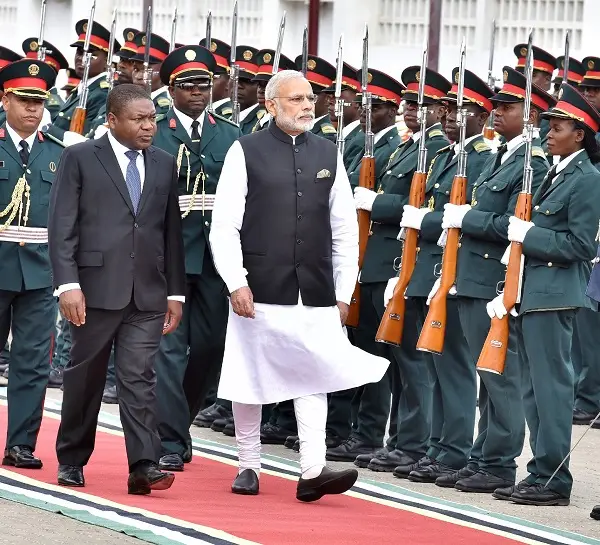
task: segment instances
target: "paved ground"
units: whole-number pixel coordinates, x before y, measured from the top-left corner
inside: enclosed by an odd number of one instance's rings
[[[589,513],[593,505],[600,503],[600,466],[597,461],[600,450],[600,430],[592,429],[586,435],[573,454],[571,466],[575,481],[570,507],[526,507],[496,500],[489,495],[466,494],[453,490],[439,488],[434,485],[413,483],[395,478],[390,474],[360,470],[361,478],[392,483],[407,489],[452,501],[478,507],[489,511],[518,517],[555,528],[579,533],[600,540],[600,521],[591,520]],[[29,545],[47,545],[67,542],[76,536],[71,542],[102,545],[140,543],[140,541],[106,530],[73,521],[65,517],[44,512],[37,509],[0,501],[0,511],[2,515],[3,527],[1,543],[5,544],[22,543],[25,535]],[[235,440],[213,431],[192,426],[192,436],[233,445]],[[265,452],[298,461],[298,454],[281,446],[264,446]],[[524,477],[526,463],[531,454],[527,444],[518,462],[519,470],[518,478]],[[573,429],[573,442],[577,442],[586,428],[576,425]],[[59,400],[62,393],[58,390],[49,390],[48,398]],[[113,414],[118,414],[117,406],[104,404],[102,409]],[[35,527],[41,529],[32,535],[31,519],[36,521]],[[339,467],[346,464],[335,464]],[[55,532],[59,527],[61,532]]]

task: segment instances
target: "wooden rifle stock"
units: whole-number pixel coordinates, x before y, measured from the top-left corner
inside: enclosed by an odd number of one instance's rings
[[[443,351],[447,321],[447,299],[449,291],[456,281],[457,261],[460,233],[460,229],[452,228],[447,230],[447,239],[443,254],[441,275],[439,289],[431,299],[428,312],[417,345],[418,350],[439,354]],[[464,205],[466,201],[467,179],[461,176],[455,176],[453,181],[450,199],[450,204]]]
[[[418,231],[406,227],[398,282],[395,287],[393,295],[387,306],[375,337],[376,341],[398,346],[401,344],[404,325],[405,309],[405,303],[404,294],[414,271],[417,255]],[[423,172],[415,172],[411,184],[409,199],[409,205],[420,208],[424,202],[425,194],[425,186],[427,174]]]
[[[76,108],[71,119],[70,126],[69,130],[78,134],[83,135],[86,118],[86,108],[76,107]]]
[[[477,363],[477,369],[503,375],[506,360],[509,335],[509,315],[507,314],[501,319],[492,317],[490,329]],[[513,308],[519,300],[521,278],[522,243],[511,242],[509,262],[506,272],[503,296],[503,304],[507,311]],[[525,221],[530,221],[532,194],[523,192],[519,194],[515,212],[515,216]]]
[[[371,223],[371,215],[368,211],[358,209],[358,216],[359,240],[359,270],[362,269],[370,231]],[[375,157],[362,157],[359,179],[359,187],[363,187],[368,189],[373,190],[375,185]],[[345,325],[349,327],[357,327],[359,320],[360,298],[360,286],[357,280],[354,292],[351,300],[349,312]]]
[[[484,126],[483,134],[484,138],[488,139],[489,140],[494,140],[495,136],[495,130],[491,127],[486,126],[485,128]]]

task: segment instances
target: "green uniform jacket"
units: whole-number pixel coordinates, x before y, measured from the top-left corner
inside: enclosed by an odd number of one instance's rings
[[[362,154],[364,150],[365,136],[359,123],[346,137],[343,158],[344,164],[347,172],[357,154]]]
[[[52,121],[54,121],[63,105],[64,105],[64,101],[61,96],[60,96],[56,87],[53,87],[50,91],[50,96],[46,99],[45,103],[45,107],[49,112],[51,116]]]
[[[518,194],[522,189],[525,149],[525,145],[521,145],[508,158],[504,163],[494,170],[497,157],[495,153],[490,157],[476,182],[472,194],[472,208],[463,218],[461,244],[459,249],[456,288],[459,296],[492,300],[497,294],[498,283],[504,280],[506,268],[500,261],[508,246],[507,231],[510,216],[514,215]],[[533,193],[537,190],[550,167],[540,146],[540,139],[536,137],[533,141],[534,148],[531,164],[533,171]]]
[[[6,113],[3,107],[0,104],[0,125],[2,125],[5,123],[6,119]]]
[[[227,101],[215,108],[214,113],[229,120],[232,118],[233,109],[232,107],[232,103],[229,98]]]
[[[254,109],[240,124],[240,129],[243,135],[251,133],[260,120],[266,113],[266,108],[262,107],[257,104]]]
[[[408,203],[410,189],[413,175],[417,168],[418,150],[418,142],[409,140],[398,147],[390,158],[389,162],[383,173],[378,176],[378,195],[374,201],[371,214],[372,226],[372,234],[369,239],[360,278],[361,283],[385,282],[395,275],[394,261],[401,252],[401,246],[397,239],[400,229],[399,224],[402,218],[403,206]],[[447,139],[441,129],[441,124],[437,123],[426,130],[427,168],[438,151],[450,143]]]
[[[329,115],[325,115],[325,116],[317,121],[311,130],[311,132],[317,135],[336,143],[337,139],[337,132],[335,128],[331,122]]]
[[[231,122],[214,114],[206,113],[202,126],[200,149],[196,149],[188,134],[179,121],[173,108],[157,120],[157,132],[152,144],[179,158],[180,151],[190,150],[189,183],[188,187],[188,165],[185,152],[179,164],[179,195],[192,194],[195,182],[198,177],[197,202],[201,202],[202,190],[208,195],[215,194],[226,154],[231,146],[241,135],[239,128]],[[183,235],[185,250],[187,274],[201,274],[205,250],[210,252],[208,245],[212,211],[192,210],[183,220]],[[202,171],[205,175],[204,184],[200,175]]]
[[[585,295],[592,267],[591,260],[596,257],[598,224],[600,216],[600,174],[592,164],[587,153],[583,150],[557,175],[552,184],[544,182],[533,198],[532,221],[535,225],[527,233],[523,242],[523,252],[526,257],[524,280],[520,309],[521,313],[536,310],[561,309],[572,307],[586,307],[596,310],[598,306]]]
[[[170,96],[167,90],[154,97],[153,101],[155,108],[157,116],[164,115],[167,113],[171,106]]]
[[[378,180],[389,161],[391,156],[401,143],[400,137],[396,128],[394,126],[378,140],[374,146],[375,168],[375,179]],[[363,147],[354,158],[347,170],[348,170],[348,175],[352,189],[358,186],[359,182],[361,164],[364,153],[364,139],[363,141]]]
[[[86,121],[84,126],[83,135],[89,134],[93,124],[96,120],[101,109],[106,107],[106,101],[108,93],[109,85],[104,76],[90,83],[88,90],[88,97],[86,107]],[[64,137],[64,133],[69,130],[71,119],[78,104],[79,95],[76,89],[69,97],[60,110],[55,120],[47,130],[48,134],[62,143]]]
[[[49,195],[61,155],[64,148],[46,137],[44,132],[38,133],[31,150],[27,169],[23,168],[21,159],[3,123],[0,132],[0,214],[11,201],[13,190],[19,178],[24,174],[30,187],[30,207],[26,227],[47,227],[48,219]],[[0,290],[20,292],[24,284],[26,290],[34,290],[52,286],[51,269],[48,252],[48,244],[33,244],[27,243],[23,246],[15,242],[0,242]],[[8,218],[4,216],[0,221],[2,227]],[[16,217],[10,225],[18,225]]]
[[[417,258],[416,266],[405,295],[413,297],[427,297],[436,279],[434,271],[437,267],[441,272],[441,266],[443,250],[437,243],[442,233],[441,223],[445,204],[449,202],[454,177],[457,173],[458,157],[455,153],[454,146],[441,149],[431,163],[426,186],[426,194],[425,203],[432,211],[424,217],[419,234],[419,251]],[[474,183],[491,153],[491,149],[481,135],[467,143],[465,147],[467,154],[467,203],[470,203]]]

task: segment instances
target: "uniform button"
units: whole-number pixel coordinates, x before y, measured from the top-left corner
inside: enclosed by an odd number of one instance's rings
[[[298,148],[294,148],[294,152],[298,153],[299,151],[299,149]]]
[[[420,252],[420,247],[417,247],[416,249],[417,253]]]
[[[207,227],[211,226],[209,225],[211,224],[207,221],[205,221],[204,225]]]
[[[435,183],[437,184],[434,184],[434,188],[439,188],[440,184],[439,186],[439,183]]]
[[[296,171],[299,175],[302,171],[299,167]]]
[[[296,241],[298,245],[302,244],[303,241],[301,239],[297,239],[297,241]]]
[[[137,223],[134,223],[134,228],[137,229],[139,227]]]
[[[29,169],[26,170],[27,174],[31,174],[31,170]]]
[[[548,210],[546,210],[545,214],[548,215],[550,214],[550,211]]]
[[[451,192],[447,191],[445,193],[446,195],[450,195],[448,194]]]
[[[489,258],[489,254],[485,253],[487,254],[484,254],[484,259],[488,259]]]
[[[493,186],[492,190],[493,188],[495,190],[497,187],[498,186]]]
[[[298,192],[297,193],[298,197],[302,197],[303,193],[300,191]]]
[[[548,262],[548,267],[552,267],[553,265],[553,263],[552,262]]]
[[[302,215],[298,215],[297,218],[298,220],[302,220],[303,218],[303,216]]]
[[[540,206],[539,208],[539,205],[536,205],[534,208],[534,210],[539,210]]]
[[[458,243],[458,244],[459,249],[462,245],[462,243]]]
[[[390,170],[389,170],[385,173],[388,175],[389,175],[393,172]]]
[[[130,258],[135,258],[135,253],[131,252],[133,253],[130,253]]]
[[[59,115],[61,117],[65,116],[64,115],[64,113],[63,112],[59,112],[58,116]]]

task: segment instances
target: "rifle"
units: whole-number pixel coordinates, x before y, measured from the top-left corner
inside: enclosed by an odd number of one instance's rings
[[[87,28],[84,42],[83,53],[84,74],[81,80],[80,87],[81,91],[79,95],[78,104],[71,119],[69,131],[83,135],[85,126],[88,91],[88,83],[90,66],[92,58],[92,54],[90,50],[90,42],[96,6],[96,0],[94,0],[91,8],[90,15],[87,22]]]
[[[238,13],[238,4],[237,0],[235,1],[232,22],[232,33],[230,59],[230,80],[231,90],[232,112],[232,122],[239,126],[240,108],[238,95],[239,83],[239,65],[237,62],[236,53]]]
[[[523,187],[518,197],[515,212],[515,216],[525,221],[530,221],[531,213],[533,169],[531,165],[533,132],[534,126],[529,120],[531,105],[533,66],[533,53],[532,49],[533,29],[530,30],[525,70],[526,79],[526,94],[524,106],[524,138],[526,146],[523,179]],[[477,363],[477,370],[491,372],[497,374],[503,374],[506,360],[509,332],[509,316],[507,313],[501,320],[494,316],[491,320],[491,326]],[[523,266],[524,258],[522,252],[522,244],[512,241],[510,247],[510,255],[504,283],[503,302],[505,309],[510,310],[520,301]]]
[[[146,39],[144,55],[144,75],[143,79],[145,88],[149,95],[151,95],[152,89],[152,82],[153,70],[150,64],[151,35],[152,33],[152,4],[148,8],[146,23],[146,30],[145,37]]]
[[[443,350],[447,321],[447,299],[449,291],[456,281],[456,276],[458,253],[458,247],[460,236],[460,229],[452,228],[447,230],[447,239],[442,258],[442,268],[439,289],[430,301],[429,309],[417,343],[417,350],[441,354]],[[450,198],[450,203],[463,206],[466,202],[467,180],[466,174],[467,158],[465,147],[467,116],[467,110],[463,107],[466,48],[465,38],[463,37],[460,54],[459,74],[457,96],[457,123],[459,131],[457,172],[453,180]]]
[[[178,16],[178,9],[175,5],[172,21],[170,41],[169,49],[169,53],[170,53],[175,49],[176,37],[177,24]]]
[[[570,30],[567,30],[565,37],[565,50],[563,64],[563,82],[568,83],[568,72],[570,60],[570,54],[569,56],[570,46]]]
[[[109,90],[113,89],[115,79],[116,69],[113,63],[114,49],[116,31],[117,15],[117,8],[114,8],[113,13],[110,33],[108,54],[107,57],[107,74],[106,79],[109,86]]]
[[[495,85],[495,79],[493,75],[493,66],[495,42],[497,27],[495,19],[492,20],[492,28],[490,41],[490,45],[488,69],[488,85],[493,92]],[[494,112],[493,109],[489,116],[483,132],[485,138],[489,140],[493,140],[495,135],[494,124]]]
[[[305,78],[308,70],[308,27],[306,26],[304,27],[303,36],[302,50],[301,71]]]
[[[418,229],[407,228],[405,232],[398,282],[394,290],[393,295],[384,313],[375,338],[376,342],[381,342],[397,346],[401,345],[404,323],[406,304],[404,294],[414,271],[417,255]],[[420,74],[418,96],[418,116],[420,124],[420,133],[417,168],[412,178],[409,196],[409,205],[420,209],[424,201],[427,172],[427,150],[425,145],[428,107],[424,103],[424,97],[427,65],[428,61],[428,45],[427,40],[424,46]]]
[[[372,97],[368,89],[368,27],[366,24],[363,41],[363,54],[361,80],[362,106],[365,117],[365,146],[360,168],[359,181],[359,186],[372,190],[375,186],[375,179],[374,136],[371,125]],[[362,268],[366,251],[371,225],[371,213],[365,210],[358,209],[359,240],[359,270]],[[357,280],[345,326],[357,328],[359,320],[360,300],[360,284]]]
[[[40,24],[40,28],[38,36],[37,60],[44,62],[45,60],[47,51],[44,42],[44,36],[46,13],[46,4],[47,0],[42,0],[41,5]]]
[[[207,49],[212,52],[212,13],[210,10],[207,15],[206,24],[205,44]],[[213,109],[213,79],[212,75],[210,79],[209,90],[209,99],[207,109],[211,113]]]
[[[341,94],[342,90],[343,70],[343,35],[341,35],[339,41],[337,58],[336,63],[335,98],[335,113],[337,120],[337,137],[336,142],[339,153],[343,156],[345,145],[345,138],[343,133],[344,125],[343,115],[344,113],[344,100]]]
[[[281,54],[286,23],[286,11],[284,11],[280,24],[278,38],[277,46],[274,57],[272,71],[273,76],[278,73],[279,69],[280,58]]]

